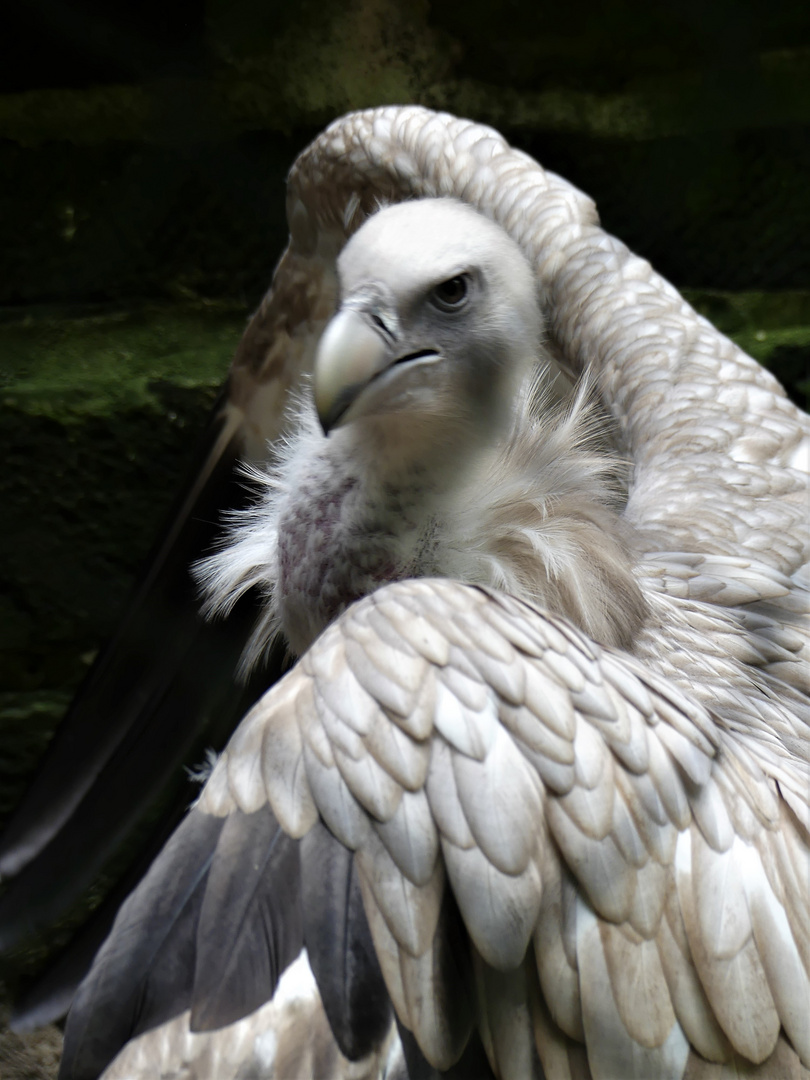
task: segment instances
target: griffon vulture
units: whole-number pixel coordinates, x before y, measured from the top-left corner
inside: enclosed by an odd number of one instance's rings
[[[233,366],[223,446],[238,429],[254,448],[275,437],[267,463],[253,469],[255,501],[232,516],[223,543],[196,568],[210,616],[223,616],[248,590],[262,599],[242,667],[259,665],[277,639],[299,660],[252,708],[215,764],[199,799],[123,908],[78,993],[67,1023],[63,1077],[93,1078],[131,1037],[190,1009],[191,1028],[206,1032],[237,1021],[271,999],[279,979],[304,948],[341,1054],[374,1064],[378,1074],[572,1078],[807,1076],[810,1064],[810,699],[808,695],[808,422],[772,377],[707,323],[650,266],[600,229],[591,201],[483,127],[411,106],[357,113],[335,123],[295,162],[288,185],[289,244],[259,315],[260,363]]]

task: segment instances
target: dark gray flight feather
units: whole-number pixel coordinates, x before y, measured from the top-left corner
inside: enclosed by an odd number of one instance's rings
[[[63,1055],[59,1074],[60,1080],[95,1080],[124,1044],[134,1036],[189,1008],[192,990],[197,926],[208,873],[225,820],[193,810],[174,834],[137,889],[122,906],[109,937],[100,950],[90,972],[78,989],[67,1020]]]
[[[272,997],[281,974],[300,952],[303,937],[300,893],[299,844],[283,833],[268,806],[250,815],[232,811],[224,825],[209,872],[197,932],[191,1029],[195,1031],[215,1030],[253,1012]]]
[[[304,939],[309,959],[334,1036],[343,1054],[351,1060],[356,1060],[370,1053],[385,1037],[392,1019],[392,1008],[375,952],[364,910],[352,853],[336,840],[322,824],[317,823],[301,841],[302,883]]]

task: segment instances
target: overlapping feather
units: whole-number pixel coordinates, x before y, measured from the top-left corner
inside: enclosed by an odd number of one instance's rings
[[[446,1065],[459,1055],[474,1023],[497,1075],[523,1077],[542,1066],[549,1077],[714,1076],[713,1064],[760,1075],[807,1075],[810,922],[807,691],[806,499],[810,428],[772,378],[692,311],[673,288],[600,228],[589,199],[508,146],[496,132],[446,116],[406,107],[354,114],[329,127],[292,168],[288,202],[292,244],[276,275],[274,320],[288,285],[309,281],[255,376],[312,353],[333,253],[381,200],[446,195],[464,198],[511,233],[536,268],[554,364],[573,375],[589,370],[615,426],[616,449],[632,463],[626,508],[626,560],[612,549],[606,562],[621,569],[594,592],[586,561],[601,557],[597,543],[581,545],[583,577],[572,593],[530,593],[572,621],[470,585],[430,581],[393,584],[349,610],[323,635],[294,671],[252,711],[203,792],[199,814],[255,813],[267,800],[288,834],[304,837],[320,818],[354,855],[363,902],[385,983],[399,1017],[435,1064]],[[220,559],[211,580],[224,593],[255,579],[255,554],[244,549],[231,568]],[[520,573],[483,580],[527,595]],[[578,477],[599,486],[605,475],[581,459]],[[615,494],[590,499],[598,535],[599,508],[616,507]],[[536,535],[527,544],[553,555],[556,537]],[[597,647],[571,623],[629,651]]]
[[[736,834],[727,802],[750,785],[764,787],[778,808],[778,788],[756,767],[752,776],[723,749],[728,735],[709,712],[627,656],[597,648],[561,620],[503,596],[444,581],[393,584],[350,609],[317,643],[280,687],[257,705],[254,722],[274,740],[313,746],[313,753],[271,755],[246,743],[230,748],[216,770],[241,777],[240,753],[263,764],[250,770],[252,801],[266,796],[285,828],[301,828],[284,817],[290,786],[302,785],[336,835],[354,851],[365,905],[386,984],[402,1021],[415,1032],[429,1061],[447,1066],[465,1029],[443,1028],[435,1011],[424,1017],[424,1000],[447,1001],[446,972],[430,958],[441,946],[443,895],[450,888],[470,941],[468,953],[481,978],[475,983],[479,1013],[491,1027],[482,1036],[498,1076],[526,1076],[523,1050],[512,1059],[494,1048],[505,1037],[487,1006],[500,972],[518,972],[528,948],[548,1014],[532,1023],[561,1029],[554,1038],[584,1039],[593,1077],[682,1076],[693,1047],[707,1060],[731,1061],[735,1052],[755,1064],[768,1060],[783,1029],[806,1068],[810,1057],[810,1019],[801,1005],[810,993],[805,947],[809,899],[778,857],[787,835],[806,868],[808,839],[795,820],[756,820],[745,840]],[[340,746],[338,713],[358,698],[366,702],[350,756]],[[415,611],[458,652],[436,656],[435,644],[399,616],[401,611]],[[386,729],[396,733],[399,750],[396,767],[389,772],[371,747]],[[405,679],[419,689],[421,725],[408,723],[416,701],[401,698],[400,656],[410,659]],[[342,704],[332,713],[320,689],[334,670],[342,670]],[[495,664],[514,675],[500,680],[485,677]],[[534,1016],[528,989],[522,1007]]]

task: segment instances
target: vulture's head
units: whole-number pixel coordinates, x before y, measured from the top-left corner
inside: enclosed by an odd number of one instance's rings
[[[489,439],[505,423],[516,386],[539,356],[543,325],[533,271],[519,247],[502,228],[463,203],[449,199],[427,199],[390,206],[373,215],[349,241],[338,259],[341,304],[319,343],[314,373],[315,402],[325,432],[352,427],[363,441],[409,457],[409,446],[421,455],[461,450]]]

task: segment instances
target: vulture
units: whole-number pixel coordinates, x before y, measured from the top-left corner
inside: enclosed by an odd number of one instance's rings
[[[810,628],[807,615],[809,422],[769,374],[695,313],[670,284],[600,228],[592,201],[484,127],[418,107],[357,112],[333,123],[295,162],[288,183],[289,244],[250,332],[261,347],[237,355],[224,405],[220,450],[239,430],[253,493],[194,571],[207,617],[217,620],[257,596],[241,674],[264,672],[280,643],[295,663],[252,706],[208,774],[197,800],[123,907],[76,995],[67,1022],[61,1078],[91,1080],[134,1038],[107,1076],[167,1075],[169,1052],[189,1055],[195,1039],[210,1075],[556,1078],[591,1080],[810,1077]],[[236,1045],[249,1046],[250,1069],[223,1064]]]

